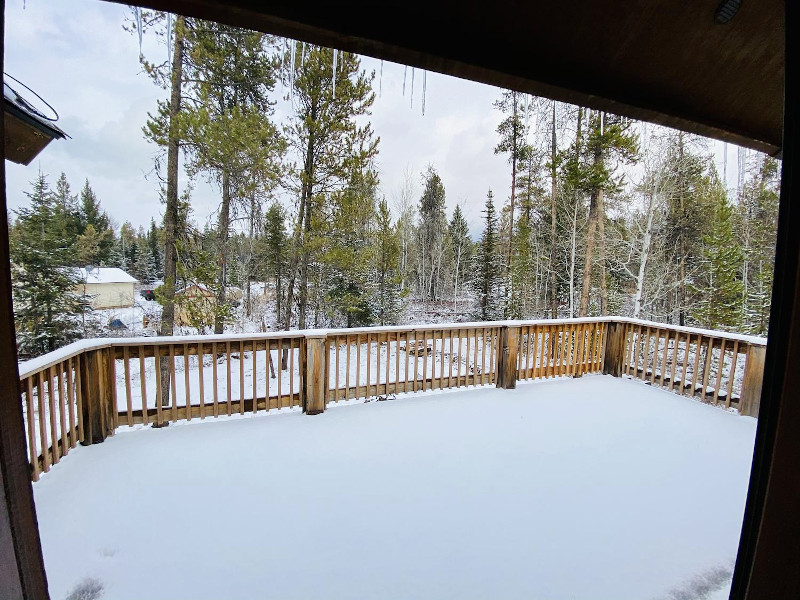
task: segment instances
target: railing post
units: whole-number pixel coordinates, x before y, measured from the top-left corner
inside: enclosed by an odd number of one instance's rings
[[[81,367],[82,418],[83,428],[80,441],[82,445],[88,445],[101,443],[114,431],[112,410],[116,409],[112,405],[112,397],[109,378],[110,372],[111,348],[87,350],[80,359]]]
[[[307,334],[305,338],[305,351],[302,362],[303,376],[302,380],[303,398],[303,410],[306,414],[315,415],[324,412],[326,401],[325,365],[328,358],[325,353],[325,347],[326,335]]]
[[[497,376],[497,387],[504,389],[515,389],[516,385],[517,373],[518,351],[520,335],[520,326],[507,326],[503,325],[501,329],[499,346],[501,350],[498,357]]]
[[[758,417],[759,412],[764,370],[765,354],[766,350],[765,346],[755,345],[750,344],[747,350],[744,377],[742,385],[739,409],[741,414],[747,416]]]
[[[608,322],[607,326],[606,341],[603,366],[603,373],[611,375],[615,377],[620,377],[622,373],[622,364],[624,360],[625,342],[624,338],[625,326],[623,323],[613,322]]]

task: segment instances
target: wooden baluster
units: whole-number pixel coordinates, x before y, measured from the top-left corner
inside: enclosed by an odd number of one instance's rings
[[[47,439],[47,402],[44,391],[44,383],[43,372],[36,373],[37,381],[37,396],[38,400],[39,430],[41,447],[43,462],[43,472],[48,473],[51,462],[50,460],[49,445]]]
[[[227,397],[227,414],[229,417],[232,413],[232,377],[231,354],[231,342],[226,340],[226,365],[227,383],[226,387]]]
[[[140,389],[142,416],[142,421],[144,425],[149,425],[149,419],[146,380],[146,360],[144,346],[138,346],[137,349],[139,362],[140,378]],[[82,417],[82,413],[79,409],[77,412],[79,421],[80,424]],[[79,394],[81,391],[81,386],[76,383],[76,387]],[[80,368],[76,368],[77,377],[80,377]]]
[[[696,395],[696,387],[698,375],[699,367],[700,352],[701,348],[702,340],[702,336],[698,335],[696,343],[695,352],[695,359],[693,365],[693,369],[691,385],[690,396],[693,397]]]
[[[341,345],[340,338],[337,334],[330,342],[335,345],[334,352],[335,369],[334,378],[334,389],[333,400],[339,402],[339,382],[340,360],[340,349]],[[326,381],[326,386],[330,383]]]
[[[52,367],[48,367],[47,372],[48,403],[50,422],[50,444],[52,451],[52,464],[58,463],[60,459],[59,446],[57,415],[55,400],[56,395],[54,382],[55,376]]]
[[[197,351],[198,365],[198,382],[200,402],[199,407],[199,416],[202,421],[205,417],[205,407],[204,382],[204,359],[205,355],[204,350],[204,346],[202,342],[198,342],[196,350]]]
[[[171,420],[175,423],[178,419],[177,388],[177,377],[175,363],[175,346],[172,344],[169,345],[169,368],[171,399],[171,409],[172,407]]]
[[[29,376],[25,378],[25,388],[26,396],[25,400],[26,410],[26,421],[29,458],[32,469],[32,481],[38,481],[40,472],[40,469],[36,444],[36,420],[34,407],[33,376]]]
[[[739,341],[735,339],[734,343],[731,364],[729,375],[726,398],[726,409],[730,408],[732,400],[733,386],[738,356]]]
[[[359,393],[360,381],[361,352],[361,338],[360,334],[357,334],[356,339],[356,394],[356,398],[360,397]]]
[[[724,338],[720,340],[720,350],[718,372],[714,391],[713,402],[714,406],[718,404],[718,398],[721,384],[722,376],[722,372],[724,368],[724,363],[726,348],[726,341]]]
[[[427,371],[427,360],[428,356],[427,349],[427,331],[423,329],[422,334],[422,344],[421,348],[422,352],[422,372],[421,391],[425,391],[426,387]]]
[[[155,373],[155,392],[156,414],[156,425],[160,426],[164,424],[165,421],[163,417],[163,393],[161,383],[160,354],[160,348],[157,344],[153,346]]]
[[[404,392],[408,392],[409,372],[410,357],[411,345],[411,332],[406,330],[406,339],[405,362],[405,371]]]
[[[671,331],[670,329],[664,329],[664,344],[663,355],[660,368],[660,387],[664,388],[666,381],[667,359],[667,355],[669,347],[669,343]]]
[[[212,342],[212,374],[213,386],[212,409],[213,415],[216,419],[219,415],[219,405],[218,382],[218,350],[216,342]]]
[[[708,393],[707,389],[710,370],[713,351],[713,346],[714,338],[710,337],[707,341],[706,348],[706,354],[703,371],[702,388],[701,397],[705,403]]]
[[[67,390],[68,414],[70,438],[70,447],[73,448],[77,445],[77,438],[75,418],[75,408],[77,404],[75,391],[74,380],[76,368],[74,358],[69,358],[67,362]]]
[[[57,379],[59,419],[61,440],[61,456],[67,455],[69,449],[68,428],[66,413],[66,403],[64,382],[63,380],[64,374],[63,363],[59,363],[56,367],[56,373]]]
[[[366,384],[365,397],[368,398],[371,396],[371,334],[368,332],[366,335]]]
[[[251,340],[252,356],[252,371],[251,375],[252,381],[252,413],[255,414],[258,412],[258,396],[257,383],[258,379],[257,374],[257,340]],[[270,408],[268,396],[265,403],[265,410],[268,412]],[[265,380],[268,381],[269,375],[268,370],[265,374]],[[265,346],[268,346],[269,341],[265,339]]]
[[[400,331],[395,331],[395,369],[394,392],[399,394],[400,388]]]
[[[688,361],[690,349],[691,339],[691,334],[687,333],[685,342],[684,351],[682,372],[681,381],[681,388],[680,395],[685,395],[685,391],[689,382],[687,382],[688,374]]]
[[[239,372],[240,376],[239,383],[240,411],[240,414],[244,414],[244,341],[240,339],[239,344]]]
[[[388,332],[384,334],[384,338],[386,347],[385,360],[385,372],[384,393],[384,397],[387,397],[389,393],[389,386],[390,364],[390,351],[391,347],[390,342],[390,335]]]
[[[658,350],[661,334],[661,327],[656,328],[655,334],[653,339],[654,345],[650,381],[650,383],[652,386],[655,382],[656,367],[657,361]]]
[[[186,415],[186,419],[190,421],[192,417],[191,412],[191,403],[190,380],[190,360],[188,348],[188,344],[183,344],[184,370],[185,399]]]
[[[290,359],[289,363],[290,385],[290,395],[293,400],[294,397],[294,371],[295,354],[293,340],[290,339]],[[298,353],[301,348],[300,340],[298,339],[297,348]],[[296,405],[300,406],[299,400]]]
[[[129,348],[126,346],[123,347],[123,359],[125,383],[126,397],[127,426],[133,426],[132,401],[132,394],[130,376],[130,367],[129,362],[130,358],[129,353]]]
[[[639,378],[639,363],[640,347],[642,343],[642,329],[641,325],[637,325],[632,337],[633,337],[633,360],[631,377],[635,378]]]

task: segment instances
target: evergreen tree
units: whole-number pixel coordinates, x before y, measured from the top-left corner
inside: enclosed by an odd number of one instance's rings
[[[311,272],[325,244],[319,237],[325,228],[324,217],[331,212],[330,205],[334,193],[350,186],[359,173],[364,172],[376,154],[379,139],[375,138],[369,123],[358,125],[357,118],[368,115],[375,96],[371,86],[375,76],[361,70],[360,60],[355,54],[314,46],[306,46],[302,62],[297,59],[300,55],[299,44],[291,41],[297,51],[287,51],[285,58],[286,65],[294,58],[293,78],[286,78],[295,107],[293,118],[285,130],[291,145],[302,159],[293,174],[294,186],[298,199],[297,219],[293,225],[290,262],[288,269],[287,295],[284,327],[288,329],[291,324],[292,308],[297,291],[297,318],[300,329],[306,327],[310,299],[309,281],[321,277],[321,272]]]
[[[498,240],[498,223],[491,190],[489,190],[485,206],[485,225],[481,241],[478,246],[476,261],[476,275],[474,283],[478,295],[479,311],[478,318],[483,321],[490,321],[499,319],[503,317],[502,299],[500,289],[500,282],[502,275],[499,269],[501,262]]]
[[[375,238],[376,248],[375,252],[377,276],[376,303],[376,318],[379,325],[397,324],[401,306],[401,287],[402,277],[399,269],[400,253],[400,241],[398,229],[393,225],[390,212],[386,200],[382,199],[378,206]]]
[[[322,258],[322,264],[330,271],[326,279],[330,282],[326,297],[326,305],[334,323],[350,327],[371,325],[375,320],[376,316],[373,304],[370,267],[373,262],[376,249],[373,245],[373,233],[375,229],[375,197],[377,186],[377,175],[370,170],[363,173],[354,173],[350,185],[342,191],[333,195],[333,214],[327,234],[317,239],[325,241],[327,248]]]
[[[274,185],[279,161],[284,149],[284,143],[270,118],[274,111],[274,102],[268,97],[275,84],[275,64],[268,52],[269,38],[265,34],[211,22],[203,22],[186,32],[194,69],[192,108],[183,112],[180,116],[185,138],[191,150],[190,173],[204,171],[212,174],[221,189],[221,201],[217,225],[217,302],[221,307],[227,303],[226,288],[229,278],[229,239],[235,199],[250,199],[261,185]],[[214,325],[214,333],[222,333],[224,324],[221,318]]]
[[[495,154],[508,154],[508,162],[511,168],[511,176],[507,248],[506,255],[506,275],[508,275],[512,260],[512,246],[511,239],[514,235],[517,182],[518,173],[520,166],[525,164],[531,153],[531,148],[527,141],[527,131],[523,103],[524,93],[508,90],[502,93],[501,99],[494,103],[495,108],[501,110],[507,117],[498,125],[497,132],[500,136],[500,141],[494,150]]]
[[[79,279],[76,271],[66,266],[73,255],[73,247],[68,238],[69,227],[64,227],[65,211],[74,216],[64,199],[69,197],[67,188],[61,184],[58,194],[53,194],[49,189],[45,176],[40,173],[33,185],[32,191],[26,194],[30,200],[30,206],[19,210],[10,237],[15,323],[20,354],[35,356],[52,351],[80,337],[82,319],[89,307],[79,293]]]
[[[471,275],[469,267],[472,261],[472,253],[473,245],[469,235],[468,226],[460,205],[456,204],[448,229],[449,244],[452,254],[453,274],[452,278],[453,284],[453,290],[454,308],[457,307],[459,292],[463,290]]]
[[[274,310],[277,323],[282,323],[284,306],[283,301],[283,282],[285,277],[288,260],[287,245],[288,238],[285,226],[285,213],[280,204],[274,201],[266,212],[264,224],[264,234],[257,244],[256,251],[260,259],[260,269],[265,281],[271,280],[274,294]]]
[[[743,285],[741,271],[744,256],[734,232],[734,224],[733,211],[721,183],[716,177],[712,177],[708,184],[707,190],[713,210],[713,215],[709,231],[702,238],[702,266],[691,286],[698,295],[692,313],[693,320],[699,325],[711,329],[722,329],[736,331],[741,327],[743,313],[742,308]]]
[[[429,166],[424,176],[424,189],[419,206],[419,219],[415,239],[417,287],[420,300],[436,300],[440,297],[445,282],[443,264],[445,256],[447,229],[448,225],[445,210],[445,189],[441,179],[433,166]]]

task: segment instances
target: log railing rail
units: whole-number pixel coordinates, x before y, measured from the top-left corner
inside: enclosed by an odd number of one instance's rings
[[[83,340],[19,365],[32,479],[36,480],[76,446],[100,443],[122,426],[151,425],[162,426],[171,422],[299,407],[309,414],[322,413],[328,405],[354,399],[384,399],[398,393],[487,385],[511,389],[517,381],[601,373],[628,377],[751,416],[758,415],[766,340],[760,338],[616,317],[528,321],[509,321],[225,335]]]

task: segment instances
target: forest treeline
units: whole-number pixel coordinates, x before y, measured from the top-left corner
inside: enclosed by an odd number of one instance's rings
[[[508,187],[475,191],[474,200],[483,203],[481,236],[474,240],[460,204],[448,211],[445,182],[432,164],[419,174],[407,174],[401,188],[383,194],[377,167],[380,143],[368,120],[375,97],[375,74],[362,68],[359,56],[209,22],[144,11],[126,23],[127,30],[168,40],[169,59],[160,64],[141,56],[145,71],[165,95],[142,129],[159,150],[155,168],[161,176],[165,216],[145,229],[114,225],[113,216],[105,213],[88,183],[74,196],[63,173],[53,188],[41,173],[28,193],[31,202],[10,220],[17,334],[27,353],[45,352],[82,334],[73,316],[86,313],[85,302],[71,294],[68,265],[119,265],[143,282],[164,281],[157,293],[163,307],[160,334],[173,334],[174,304],[188,301],[175,293],[188,284],[204,285],[215,298],[213,315],[196,328],[219,333],[236,320],[252,319],[274,329],[392,324],[407,318],[411,309],[431,320],[489,320],[621,314],[667,322],[765,335],[771,295],[780,164],[770,157],[740,151],[737,189],[728,189],[705,139],[606,113],[505,91],[494,104],[500,115],[494,152],[508,159]],[[219,208],[214,222],[199,226],[192,214],[192,188],[200,178],[211,181],[219,192]],[[269,298],[268,308],[254,301],[256,292]],[[277,101],[290,112],[278,120]]]

